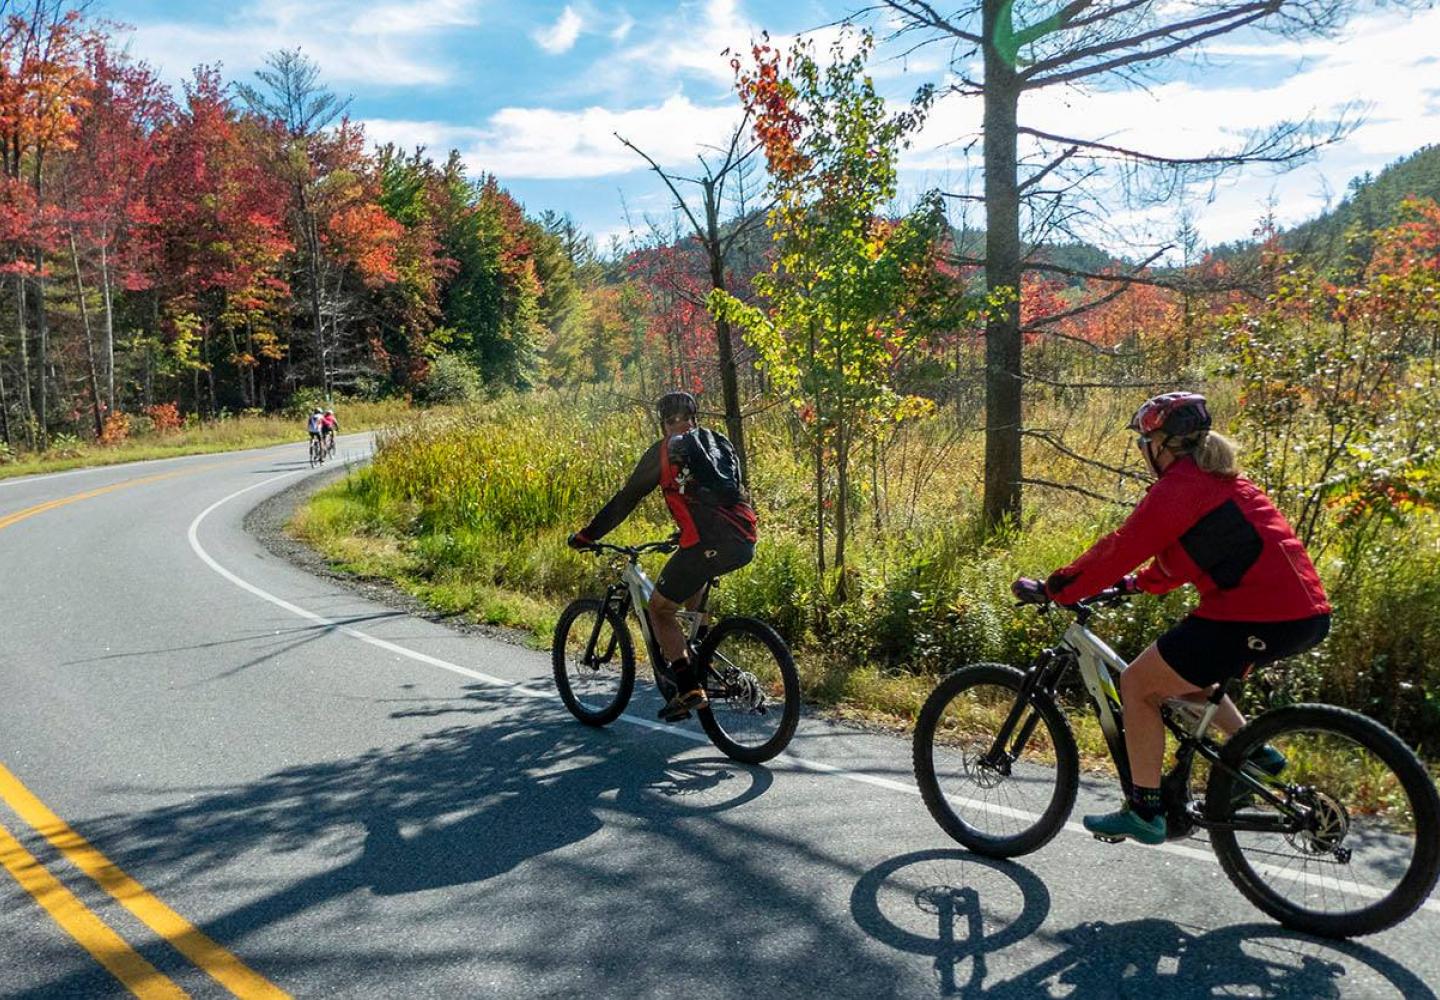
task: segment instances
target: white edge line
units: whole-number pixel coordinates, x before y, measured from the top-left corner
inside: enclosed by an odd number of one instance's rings
[[[241,489],[211,504],[191,521],[187,533],[190,547],[207,566],[234,585],[297,616],[394,654],[533,699],[559,700],[559,692],[532,689],[519,682],[497,677],[404,647],[319,615],[271,593],[243,579],[216,561],[199,542],[198,527],[212,512],[237,497],[310,470],[297,470],[278,475]],[[798,768],[892,791],[918,796],[919,788],[912,784],[783,753],[773,759]],[[695,743],[709,743],[709,738],[692,731],[624,712],[619,719],[648,730],[665,733]],[[1149,852],[1159,852],[1216,863],[1213,853],[1182,844],[1134,845],[1127,841],[1124,846]],[[1363,895],[1384,896],[1381,892],[1361,886],[1350,886],[1337,882],[1335,887]],[[1062,828],[1067,832],[1091,836],[1080,824],[1067,821]],[[1420,905],[1422,909],[1440,914],[1440,901],[1432,897]],[[973,802],[976,806],[989,810],[995,809],[987,803]],[[1021,818],[1033,818],[1031,814],[1005,809],[1020,814]],[[1276,875],[1289,875],[1286,870],[1274,869]]]

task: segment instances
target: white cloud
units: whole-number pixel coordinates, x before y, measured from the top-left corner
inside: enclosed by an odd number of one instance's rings
[[[728,86],[734,78],[726,51],[744,56],[753,42],[761,41],[764,26],[746,14],[739,0],[704,0],[679,4],[673,13],[653,24],[646,39],[623,50],[600,70],[612,74],[615,85],[631,84],[637,75],[647,74],[669,80],[693,77]],[[833,27],[806,33],[822,51],[840,30]],[[769,45],[787,50],[798,36],[771,33]]]
[[[185,78],[198,62],[223,63],[231,76],[262,66],[266,54],[278,48],[299,46],[321,66],[323,79],[332,84],[363,83],[411,87],[443,84],[452,80],[452,68],[438,62],[428,41],[439,31],[478,23],[479,0],[426,0],[416,3],[393,2],[358,4],[344,0],[263,0],[237,9],[219,23],[169,21],[141,25],[129,39],[133,54],[150,62],[171,79]]]
[[[427,33],[442,28],[466,27],[478,23],[476,0],[427,0],[423,2],[386,3],[367,9],[362,5],[357,8],[353,24],[357,31],[391,35]]]
[[[574,46],[584,26],[584,20],[574,8],[567,5],[555,23],[547,28],[535,30],[532,35],[537,44],[544,50],[553,55],[563,54]]]
[[[636,22],[634,18],[626,11],[622,10],[619,16],[619,21],[610,33],[611,40],[617,43],[622,43],[627,39]]]
[[[393,141],[405,148],[420,144],[436,151],[458,148],[472,172],[491,172],[504,179],[589,178],[623,174],[646,169],[646,164],[615,137],[617,131],[666,167],[686,168],[696,163],[695,155],[705,147],[722,144],[740,117],[737,105],[701,106],[678,94],[657,105],[618,111],[600,107],[569,111],[535,108],[505,108],[493,114],[484,126],[458,126],[435,122],[374,119],[365,122],[367,135],[375,142]]]

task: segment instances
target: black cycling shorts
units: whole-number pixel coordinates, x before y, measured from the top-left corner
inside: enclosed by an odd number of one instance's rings
[[[711,579],[743,567],[754,558],[754,542],[736,538],[719,542],[702,540],[693,546],[679,550],[667,561],[656,582],[656,589],[664,597],[681,605],[699,592]]]
[[[1231,679],[1243,677],[1252,669],[1307,651],[1323,641],[1330,629],[1330,614],[1322,614],[1309,618],[1284,622],[1252,622],[1211,620],[1190,614],[1156,640],[1159,653],[1168,665],[1184,679],[1200,689]]]

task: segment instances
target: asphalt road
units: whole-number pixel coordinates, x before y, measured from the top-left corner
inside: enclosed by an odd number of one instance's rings
[[[1394,931],[1342,945],[1287,932],[1250,908],[1198,843],[1163,849],[1102,845],[1071,829],[1020,863],[991,862],[957,849],[930,820],[914,790],[906,741],[805,719],[789,758],[760,769],[722,759],[695,728],[657,726],[648,687],[627,718],[600,732],[575,724],[553,693],[547,655],[408,617],[277,559],[242,528],[246,511],[310,473],[302,445],[0,482],[0,852],[0,995],[10,998],[140,996],[583,997],[1433,997],[1440,983],[1440,900]],[[1116,796],[1109,786],[1085,787],[1077,812]],[[343,439],[341,452],[358,459],[368,446],[362,436]]]

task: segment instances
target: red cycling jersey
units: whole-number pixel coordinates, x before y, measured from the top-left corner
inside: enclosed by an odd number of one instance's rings
[[[1260,489],[1244,478],[1214,475],[1201,470],[1190,455],[1170,464],[1121,527],[1095,544],[1077,560],[1052,574],[1045,584],[1048,595],[1059,603],[1074,603],[1105,589],[1147,559],[1154,559],[1136,578],[1141,590],[1160,595],[1192,582],[1202,595],[1195,615],[1219,621],[1285,622],[1329,613],[1331,608],[1315,568],[1287,521]]]

